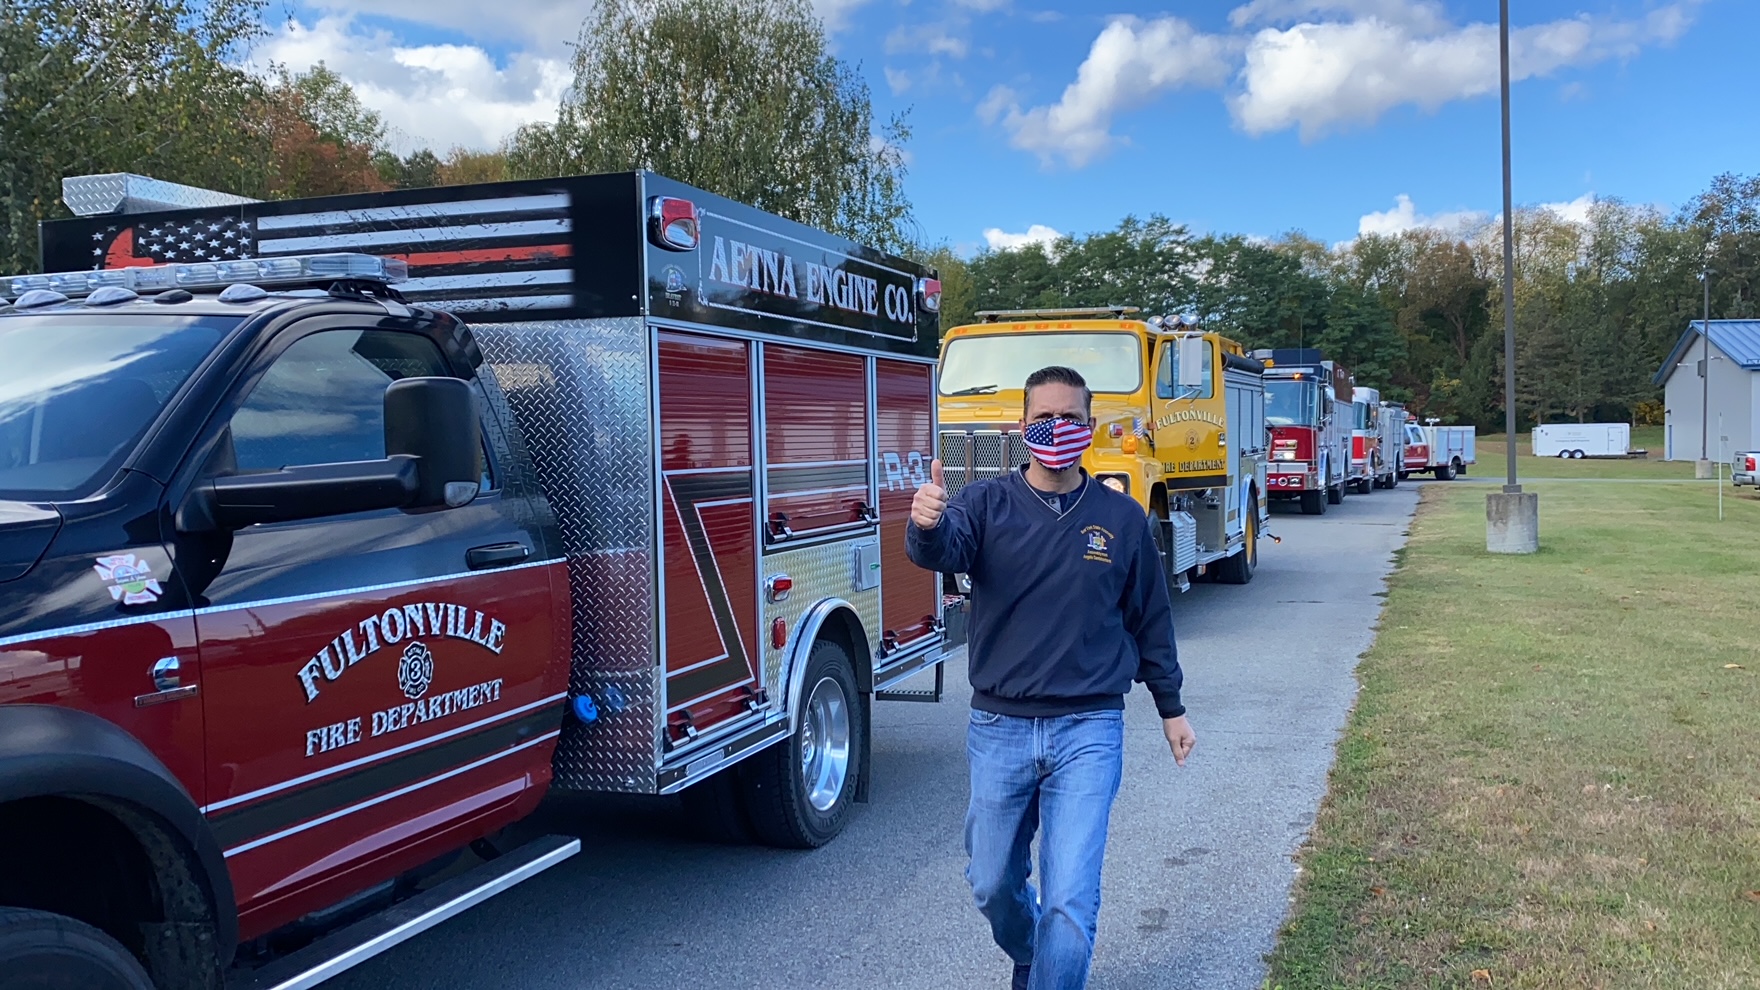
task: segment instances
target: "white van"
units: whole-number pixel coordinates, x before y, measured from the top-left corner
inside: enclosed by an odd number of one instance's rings
[[[1593,424],[1552,424],[1537,426],[1532,432],[1532,451],[1535,456],[1579,459],[1587,457],[1626,457],[1631,455],[1630,425],[1622,423],[1597,423]]]

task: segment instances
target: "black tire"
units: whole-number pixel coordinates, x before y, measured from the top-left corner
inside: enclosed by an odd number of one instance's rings
[[[1451,481],[1456,476],[1452,462],[1451,464],[1440,466],[1434,469],[1434,475],[1437,480],[1442,481]]]
[[[1345,495],[1345,485],[1341,482],[1340,484],[1327,487],[1327,500],[1330,505],[1340,505],[1344,501]]]
[[[0,973],[8,990],[153,990],[153,983],[139,961],[114,939],[91,925],[63,916],[35,910],[0,908]]]
[[[729,845],[751,844],[755,838],[749,817],[744,806],[741,783],[735,770],[723,770],[686,789],[681,795],[684,814],[693,833],[706,842]]]
[[[864,710],[857,691],[853,664],[844,646],[829,640],[816,641],[807,660],[798,727],[791,737],[746,761],[740,767],[745,786],[744,803],[755,836],[765,844],[781,848],[808,849],[824,846],[839,834],[847,822],[861,768]],[[814,731],[810,708],[815,690],[828,681],[840,691],[847,721],[848,757],[845,773],[828,806],[822,809],[813,804],[802,772],[805,738]]]
[[[1164,506],[1152,503],[1148,516],[1148,522],[1154,544],[1162,560],[1163,570],[1171,590],[1175,576],[1172,572],[1173,559],[1169,533],[1165,514],[1166,510]]]
[[[1256,510],[1256,494],[1249,503],[1245,523],[1243,547],[1237,553],[1225,559],[1214,570],[1218,583],[1242,585],[1249,584],[1256,569],[1257,559],[1257,540],[1259,523]]]
[[[1390,490],[1398,487],[1401,479],[1401,475],[1397,471],[1388,477],[1385,487]]]
[[[1322,515],[1326,512],[1327,501],[1324,493],[1320,490],[1310,490],[1301,492],[1300,499],[1301,511],[1308,515]]]
[[[1466,465],[1457,458],[1452,463],[1453,471],[1456,476],[1466,476],[1468,472]]]

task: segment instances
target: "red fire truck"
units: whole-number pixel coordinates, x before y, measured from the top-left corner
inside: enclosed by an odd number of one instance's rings
[[[1272,435],[1267,484],[1268,497],[1278,500],[1298,499],[1304,514],[1323,515],[1328,504],[1341,504],[1349,484],[1353,381],[1350,373],[1336,362],[1324,359],[1319,349],[1262,349],[1250,355],[1265,364],[1266,420]]]
[[[0,876],[0,969],[31,986],[306,988],[573,854],[579,841],[552,836],[509,849],[494,842],[552,787],[687,795],[731,832],[802,849],[831,841],[868,789],[871,701],[939,698],[945,635],[936,578],[905,560],[903,528],[934,444],[937,281],[922,267],[650,174],[634,173],[260,204],[120,175],[70,183],[69,200],[93,214],[44,226],[45,274],[0,279],[0,831],[11,864]],[[487,861],[433,873],[467,845]],[[899,682],[932,669],[933,688],[905,691]]]

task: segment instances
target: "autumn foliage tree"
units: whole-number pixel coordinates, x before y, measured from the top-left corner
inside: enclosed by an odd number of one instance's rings
[[[350,86],[322,62],[305,72],[294,75],[281,67],[276,83],[264,94],[259,121],[267,141],[267,159],[263,192],[270,198],[287,198],[385,190],[394,186],[381,173],[376,157],[381,154],[386,130],[380,116],[362,105]]]
[[[262,94],[257,80],[240,67],[243,54],[262,31],[262,0],[0,0],[0,271],[33,271],[37,262],[37,222],[67,213],[60,200],[62,176],[120,171],[144,172],[160,178],[250,194],[262,189],[267,158],[260,133],[247,125]]]
[[[531,125],[518,132],[509,145],[509,163],[516,178],[646,169],[868,244],[902,250],[911,238],[910,208],[903,191],[904,162],[900,145],[909,136],[901,118],[876,123],[867,85],[852,67],[832,55],[808,0],[601,0],[582,32],[576,51],[574,80],[554,123]]]

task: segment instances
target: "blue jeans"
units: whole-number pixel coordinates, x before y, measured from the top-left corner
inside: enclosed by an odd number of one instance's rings
[[[1102,867],[1111,809],[1122,779],[1123,712],[1105,711],[1053,718],[1017,718],[973,710],[968,735],[971,795],[966,825],[968,877],[978,909],[989,921],[995,941],[1015,963],[1032,965],[1030,990],[1081,990],[1086,983],[1094,945],[1101,894]],[[1040,852],[1041,891],[1036,894],[1030,883],[1032,839],[1041,829]]]

